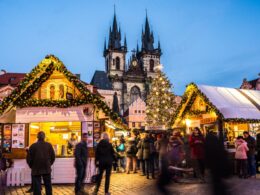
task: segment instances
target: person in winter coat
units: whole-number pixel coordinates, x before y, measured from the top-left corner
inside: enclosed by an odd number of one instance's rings
[[[123,136],[120,138],[120,143],[117,147],[116,151],[118,152],[119,156],[119,163],[121,168],[123,172],[125,172],[126,166],[126,159],[125,144],[125,140]]]
[[[51,144],[47,142],[45,142],[45,134],[42,130],[37,135],[38,141],[30,146],[26,159],[28,164],[32,171],[31,174],[32,174],[33,182],[33,194],[36,195],[41,195],[41,179],[43,178],[46,194],[47,195],[52,195],[51,173],[51,167],[55,160],[55,154],[53,148]]]
[[[238,136],[235,143],[236,152],[235,153],[235,157],[237,164],[237,172],[240,178],[246,178],[247,176],[247,153],[249,150],[248,146],[246,141],[244,141],[242,136]]]
[[[248,131],[244,131],[243,133],[244,139],[247,143],[248,149],[249,149],[247,153],[247,159],[248,175],[249,177],[256,178],[256,162],[255,155],[256,147],[256,143],[255,139],[251,136],[250,136]]]
[[[155,144],[156,149],[159,154],[159,169],[161,172],[162,164],[162,158],[166,155],[167,151],[168,141],[167,136],[166,134],[162,134],[161,138],[159,138],[159,141],[158,139],[156,146]]]
[[[145,174],[147,178],[148,179],[149,179],[149,175],[150,169],[152,165],[151,164],[151,150],[150,152],[151,148],[151,140],[148,134],[145,134],[145,137],[142,143],[143,153],[143,158],[145,165]],[[152,174],[154,174],[153,171]],[[152,175],[153,177],[155,176],[153,175]]]
[[[114,158],[115,152],[111,143],[109,143],[109,137],[107,133],[103,133],[102,136],[102,140],[98,143],[95,154],[95,163],[99,170],[99,173],[97,179],[97,183],[94,192],[95,195],[99,194],[98,193],[102,178],[104,171],[106,171],[105,186],[105,194],[107,195],[111,194],[109,193],[110,177],[112,168],[112,164],[114,160]]]
[[[137,145],[137,155],[136,153],[137,159],[139,160],[142,170],[142,174],[143,172],[142,176],[143,176],[147,175],[145,173],[145,163],[143,157],[143,146],[144,134],[141,134],[140,137],[139,141]]]
[[[133,172],[136,173],[137,157],[136,159],[137,148],[135,140],[133,137],[132,137],[128,138],[128,139],[126,143],[126,154],[127,160],[126,171],[128,175],[130,172],[130,166],[132,163],[133,167]]]
[[[191,157],[195,175],[203,182],[204,182],[205,163],[204,161],[205,159],[204,155],[205,151],[205,140],[203,135],[198,127],[195,127],[194,130],[189,139],[189,144],[191,148]]]
[[[173,136],[171,136],[169,141],[168,148],[169,159],[170,165],[177,166],[179,166],[182,161],[184,158],[184,151],[183,147],[184,143],[179,132],[178,131],[174,131],[173,134]]]
[[[87,133],[83,133],[81,142],[78,143],[75,147],[75,154],[74,152],[75,158],[76,177],[75,184],[75,194],[85,194],[84,189],[83,187],[86,174],[86,170],[88,157],[87,138]]]

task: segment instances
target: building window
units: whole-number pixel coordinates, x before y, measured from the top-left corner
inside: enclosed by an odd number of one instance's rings
[[[132,127],[135,127],[135,122],[132,122]]]
[[[141,113],[141,110],[139,110],[138,113]]]
[[[135,113],[137,113],[137,110],[135,110]]]
[[[64,90],[64,85],[60,84],[62,85],[59,85],[59,97],[60,99],[64,99],[65,95]]]
[[[52,85],[50,87],[50,99],[53,99],[51,100],[55,99],[55,87],[56,86]]]
[[[120,70],[120,58],[118,57],[116,57],[116,70]]]
[[[135,87],[132,87],[130,93],[130,99],[132,104],[136,99],[137,101],[138,97],[140,97],[141,93],[140,95],[140,90],[137,86],[133,86]]]
[[[154,60],[152,59],[150,59],[150,72],[154,72]]]
[[[142,113],[145,113],[145,110],[143,110]]]

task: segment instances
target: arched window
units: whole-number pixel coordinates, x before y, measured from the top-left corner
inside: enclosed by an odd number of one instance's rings
[[[139,99],[137,98],[141,96],[140,91],[140,89],[136,86],[135,86],[131,88],[130,95],[130,100],[132,104],[135,100]]]
[[[51,100],[55,99],[55,87],[56,86],[52,85],[50,87],[50,98]]]
[[[154,72],[154,60],[152,59],[150,59],[150,72]]]
[[[120,70],[120,58],[118,57],[116,57],[116,70]]]
[[[62,84],[60,85],[59,86],[59,97],[60,99],[64,99],[65,95],[64,90],[64,85]]]

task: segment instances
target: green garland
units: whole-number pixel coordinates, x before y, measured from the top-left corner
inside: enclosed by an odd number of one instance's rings
[[[191,89],[187,90],[186,90],[184,94],[181,102],[179,106],[176,111],[175,115],[173,118],[174,123],[176,121],[178,117],[182,119],[186,114],[195,115],[201,114],[205,114],[207,112],[203,111],[194,111],[190,110],[191,107],[194,102],[197,95],[201,97],[205,102],[208,106],[207,113],[211,112],[215,112],[218,117],[225,122],[247,123],[260,123],[260,120],[256,119],[252,119],[234,118],[229,118],[225,119],[223,115],[213,104],[197,86],[195,83],[191,83],[186,87]],[[181,114],[180,112],[182,108],[182,107],[187,103],[188,99],[189,101],[185,108],[183,112]],[[190,101],[189,99],[190,95],[191,96]]]
[[[104,113],[119,124],[124,126],[122,119],[118,115],[118,114],[113,112],[105,102],[101,99],[99,95],[91,93],[87,88],[75,75],[71,73],[59,59],[53,55],[49,55],[45,57],[46,60],[50,59],[50,64],[41,63],[37,66],[23,79],[18,86],[9,96],[5,98],[0,106],[0,114],[3,114],[5,110],[9,107],[12,102],[13,106],[24,107],[32,106],[33,107],[47,106],[48,107],[57,107],[64,108],[72,106],[76,106],[84,104],[92,104],[96,105],[100,109],[102,109]],[[84,97],[83,99],[63,100],[42,100],[30,99],[33,93],[35,93],[42,84],[49,79],[54,70],[56,70],[64,74],[69,81],[72,82],[83,95]],[[39,77],[39,73],[43,73],[40,75]]]

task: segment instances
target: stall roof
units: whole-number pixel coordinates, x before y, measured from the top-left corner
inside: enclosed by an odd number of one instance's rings
[[[230,88],[213,86],[201,85],[197,85],[191,82],[187,87],[185,92],[181,103],[177,110],[173,120],[178,123],[185,115],[187,110],[191,109],[191,106],[195,100],[195,97],[198,95],[207,103],[210,108],[214,110],[217,115],[221,118],[226,121],[241,122],[260,122],[260,91]]]
[[[260,120],[260,91],[248,90],[244,90],[232,88],[219,87],[202,85],[198,85],[198,89],[204,94],[217,109],[223,114],[224,118],[236,118],[251,119],[255,119]]]

